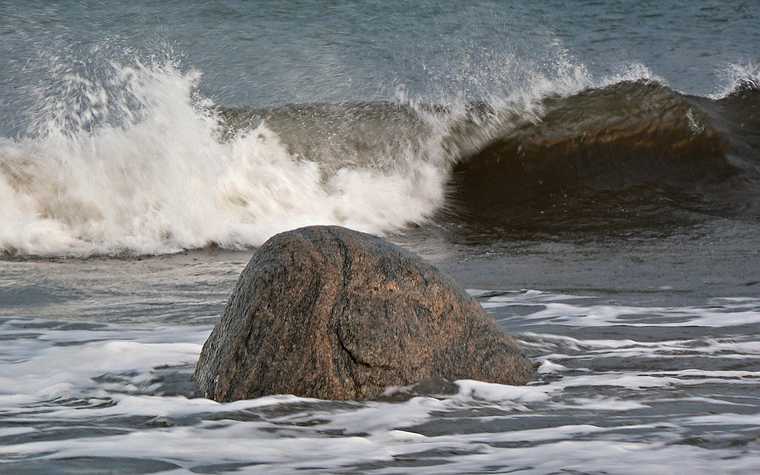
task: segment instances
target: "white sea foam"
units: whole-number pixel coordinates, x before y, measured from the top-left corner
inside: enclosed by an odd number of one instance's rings
[[[390,157],[398,166],[392,172],[368,169],[342,169],[324,181],[318,163],[290,155],[278,136],[264,125],[222,144],[216,119],[193,94],[201,75],[182,71],[172,64],[138,64],[130,66],[112,65],[111,74],[119,78],[116,85],[95,83],[74,75],[64,77],[88,107],[70,105],[70,97],[52,97],[32,136],[0,142],[0,250],[25,254],[156,253],[164,253],[214,244],[234,248],[256,245],[277,232],[309,224],[338,224],[377,233],[420,221],[443,203],[445,173],[438,167],[421,159],[408,166],[407,157]]]
[[[687,325],[709,327],[728,327],[760,323],[760,307],[756,298],[736,298],[729,300],[716,300],[704,306],[666,307],[654,306],[650,307],[592,303],[594,299],[586,298],[590,301],[584,304],[570,302],[585,297],[569,295],[557,295],[530,290],[487,298],[482,303],[483,307],[489,309],[516,306],[535,306],[537,311],[519,317],[523,320],[538,323],[590,327],[619,326],[642,327],[675,327]]]
[[[167,364],[171,365],[192,364],[197,358],[201,349],[201,344],[185,343],[168,343],[158,344],[116,340],[71,346],[51,347],[37,352],[27,360],[11,365],[0,366],[0,387],[4,388],[0,394],[4,396],[17,394],[26,395],[37,400],[76,395],[92,387],[92,378],[103,374],[124,372]]]
[[[544,356],[544,364],[550,364],[544,372],[549,372],[555,364],[549,359],[560,359],[564,360],[598,358],[641,358],[645,359],[666,358],[689,358],[697,356],[704,358],[727,359],[760,359],[760,342],[754,340],[750,337],[712,338],[681,340],[668,340],[645,342],[627,339],[619,340],[600,340],[592,339],[584,340],[558,335],[524,332],[523,336],[530,339],[525,342],[527,346],[539,347],[546,351],[555,350]],[[558,353],[560,350],[573,353]]]
[[[590,371],[557,364],[544,356],[539,382],[526,386],[510,386],[467,380],[457,381],[458,394],[414,398],[401,402],[330,402],[284,395],[226,403],[182,395],[161,395],[161,386],[152,380],[158,370],[169,367],[188,377],[209,327],[143,327],[100,325],[91,329],[47,330],[42,325],[30,332],[22,320],[5,320],[0,330],[15,331],[11,351],[16,357],[0,365],[0,386],[15,391],[1,395],[4,423],[14,425],[0,430],[0,458],[52,463],[92,455],[160,461],[176,465],[178,474],[209,464],[245,464],[244,473],[285,473],[307,468],[333,472],[367,463],[376,464],[378,473],[392,472],[383,468],[386,463],[397,471],[399,460],[446,461],[434,469],[442,474],[493,470],[497,467],[525,473],[543,473],[559,469],[602,470],[611,473],[632,473],[622,460],[637,464],[638,473],[646,473],[673,457],[690,457],[689,469],[700,474],[700,467],[716,468],[713,457],[730,457],[719,466],[724,473],[741,473],[760,460],[734,449],[709,450],[675,443],[686,428],[707,426],[716,430],[733,425],[751,428],[757,417],[737,414],[696,415],[688,413],[642,424],[631,414],[652,409],[654,405],[691,403],[729,408],[748,407],[731,401],[732,395],[707,397],[686,393],[714,385],[760,385],[760,373],[754,371],[706,369]],[[605,352],[634,348],[677,352],[684,348],[701,348],[706,355],[732,349],[730,339],[690,339],[643,343],[632,339],[583,339],[534,333],[524,337],[568,348],[592,358],[605,359]],[[74,431],[62,438],[37,433],[47,425],[74,427],[95,422],[109,433],[94,438]],[[563,415],[554,421],[553,414],[569,414],[577,422],[579,413],[595,421],[568,424]],[[430,466],[404,467],[404,471],[426,473]],[[78,403],[67,405],[66,398],[72,398]],[[30,430],[13,428],[21,424]]]
[[[172,462],[185,471],[206,464],[236,463],[251,464],[244,469],[244,473],[291,473],[295,470],[309,468],[331,473],[358,464],[414,460],[426,451],[457,454],[434,467],[435,473],[466,473],[497,469],[518,473],[545,473],[594,470],[617,474],[638,474],[659,473],[678,459],[680,468],[692,473],[715,473],[718,458],[721,473],[752,473],[760,458],[736,449],[712,450],[672,443],[672,438],[664,434],[657,438],[652,433],[647,441],[633,442],[624,440],[618,431],[642,429],[666,431],[668,425],[606,428],[590,425],[570,425],[540,429],[514,430],[497,433],[482,433],[430,436],[394,429],[380,429],[372,433],[359,436],[326,437],[306,428],[293,428],[289,431],[266,422],[215,421],[192,427],[176,427],[101,437],[84,437],[65,440],[43,441],[0,447],[0,453],[14,456],[53,460],[87,457],[97,453],[99,457],[130,457]],[[430,473],[431,466],[405,466],[405,473]],[[383,469],[381,465],[372,472],[398,473],[398,466]],[[280,429],[288,436],[273,437],[272,431]]]
[[[573,376],[564,375],[562,379],[550,383],[525,386],[511,386],[468,380],[457,381],[460,391],[460,396],[471,397],[492,401],[514,401],[530,403],[548,400],[551,396],[559,394],[569,388],[592,387],[613,387],[637,391],[656,388],[697,385],[712,382],[727,382],[722,377],[736,378],[729,372],[704,372],[696,370],[682,374],[675,372],[606,372]],[[760,381],[746,381],[754,384]],[[691,376],[686,379],[678,376]]]

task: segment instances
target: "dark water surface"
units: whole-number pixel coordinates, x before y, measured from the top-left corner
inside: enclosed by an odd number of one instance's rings
[[[759,5],[755,2],[288,2],[0,2],[0,473],[432,473],[754,473],[760,470],[760,240],[760,130]],[[421,394],[406,401],[342,402],[311,400],[286,395],[222,404],[199,398],[190,378],[199,353],[252,249],[275,233],[307,224],[338,224],[383,235],[436,264],[467,288],[540,365],[538,380],[524,388],[458,380],[455,390]]]

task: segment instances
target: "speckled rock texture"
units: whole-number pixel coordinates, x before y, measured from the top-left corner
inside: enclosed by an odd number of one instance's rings
[[[203,348],[194,378],[204,396],[221,402],[278,394],[337,400],[371,399],[382,395],[387,387],[408,385],[420,381],[470,379],[507,384],[525,384],[534,374],[533,364],[521,354],[516,341],[503,333],[496,322],[452,280],[414,255],[377,237],[335,226],[313,226],[274,235],[254,254],[239,280],[222,316]]]

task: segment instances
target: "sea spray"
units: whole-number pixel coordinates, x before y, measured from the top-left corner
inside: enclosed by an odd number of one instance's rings
[[[159,254],[216,244],[230,249],[257,245],[276,232],[308,224],[338,224],[377,233],[424,220],[443,200],[444,171],[434,165],[397,156],[395,170],[343,169],[325,178],[320,174],[320,165],[306,157],[292,157],[277,135],[264,124],[224,142],[220,140],[219,123],[208,103],[195,93],[201,75],[195,71],[185,72],[170,62],[155,64],[138,63],[128,66],[111,63],[111,74],[117,77],[118,89],[67,73],[67,93],[42,107],[47,121],[36,120],[34,134],[15,140],[4,139],[0,144],[0,214],[4,222],[0,230],[0,246],[6,253],[79,255],[124,253]]]
[[[740,63],[730,63],[719,70],[719,76],[723,79],[722,84],[718,91],[708,96],[711,98],[717,100],[725,98],[736,92],[740,92],[744,90],[751,90],[760,91],[760,62],[747,61]]]

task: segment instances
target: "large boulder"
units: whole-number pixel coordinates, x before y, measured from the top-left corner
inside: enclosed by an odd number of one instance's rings
[[[315,226],[293,230],[272,237],[255,253],[241,276],[222,316],[203,348],[194,377],[204,396],[221,402],[278,394],[341,400],[374,398],[381,395],[388,386],[405,386],[419,381],[469,379],[508,384],[525,384],[535,372],[532,363],[522,355],[516,341],[503,333],[493,318],[449,278],[415,256],[375,236],[333,226]]]

